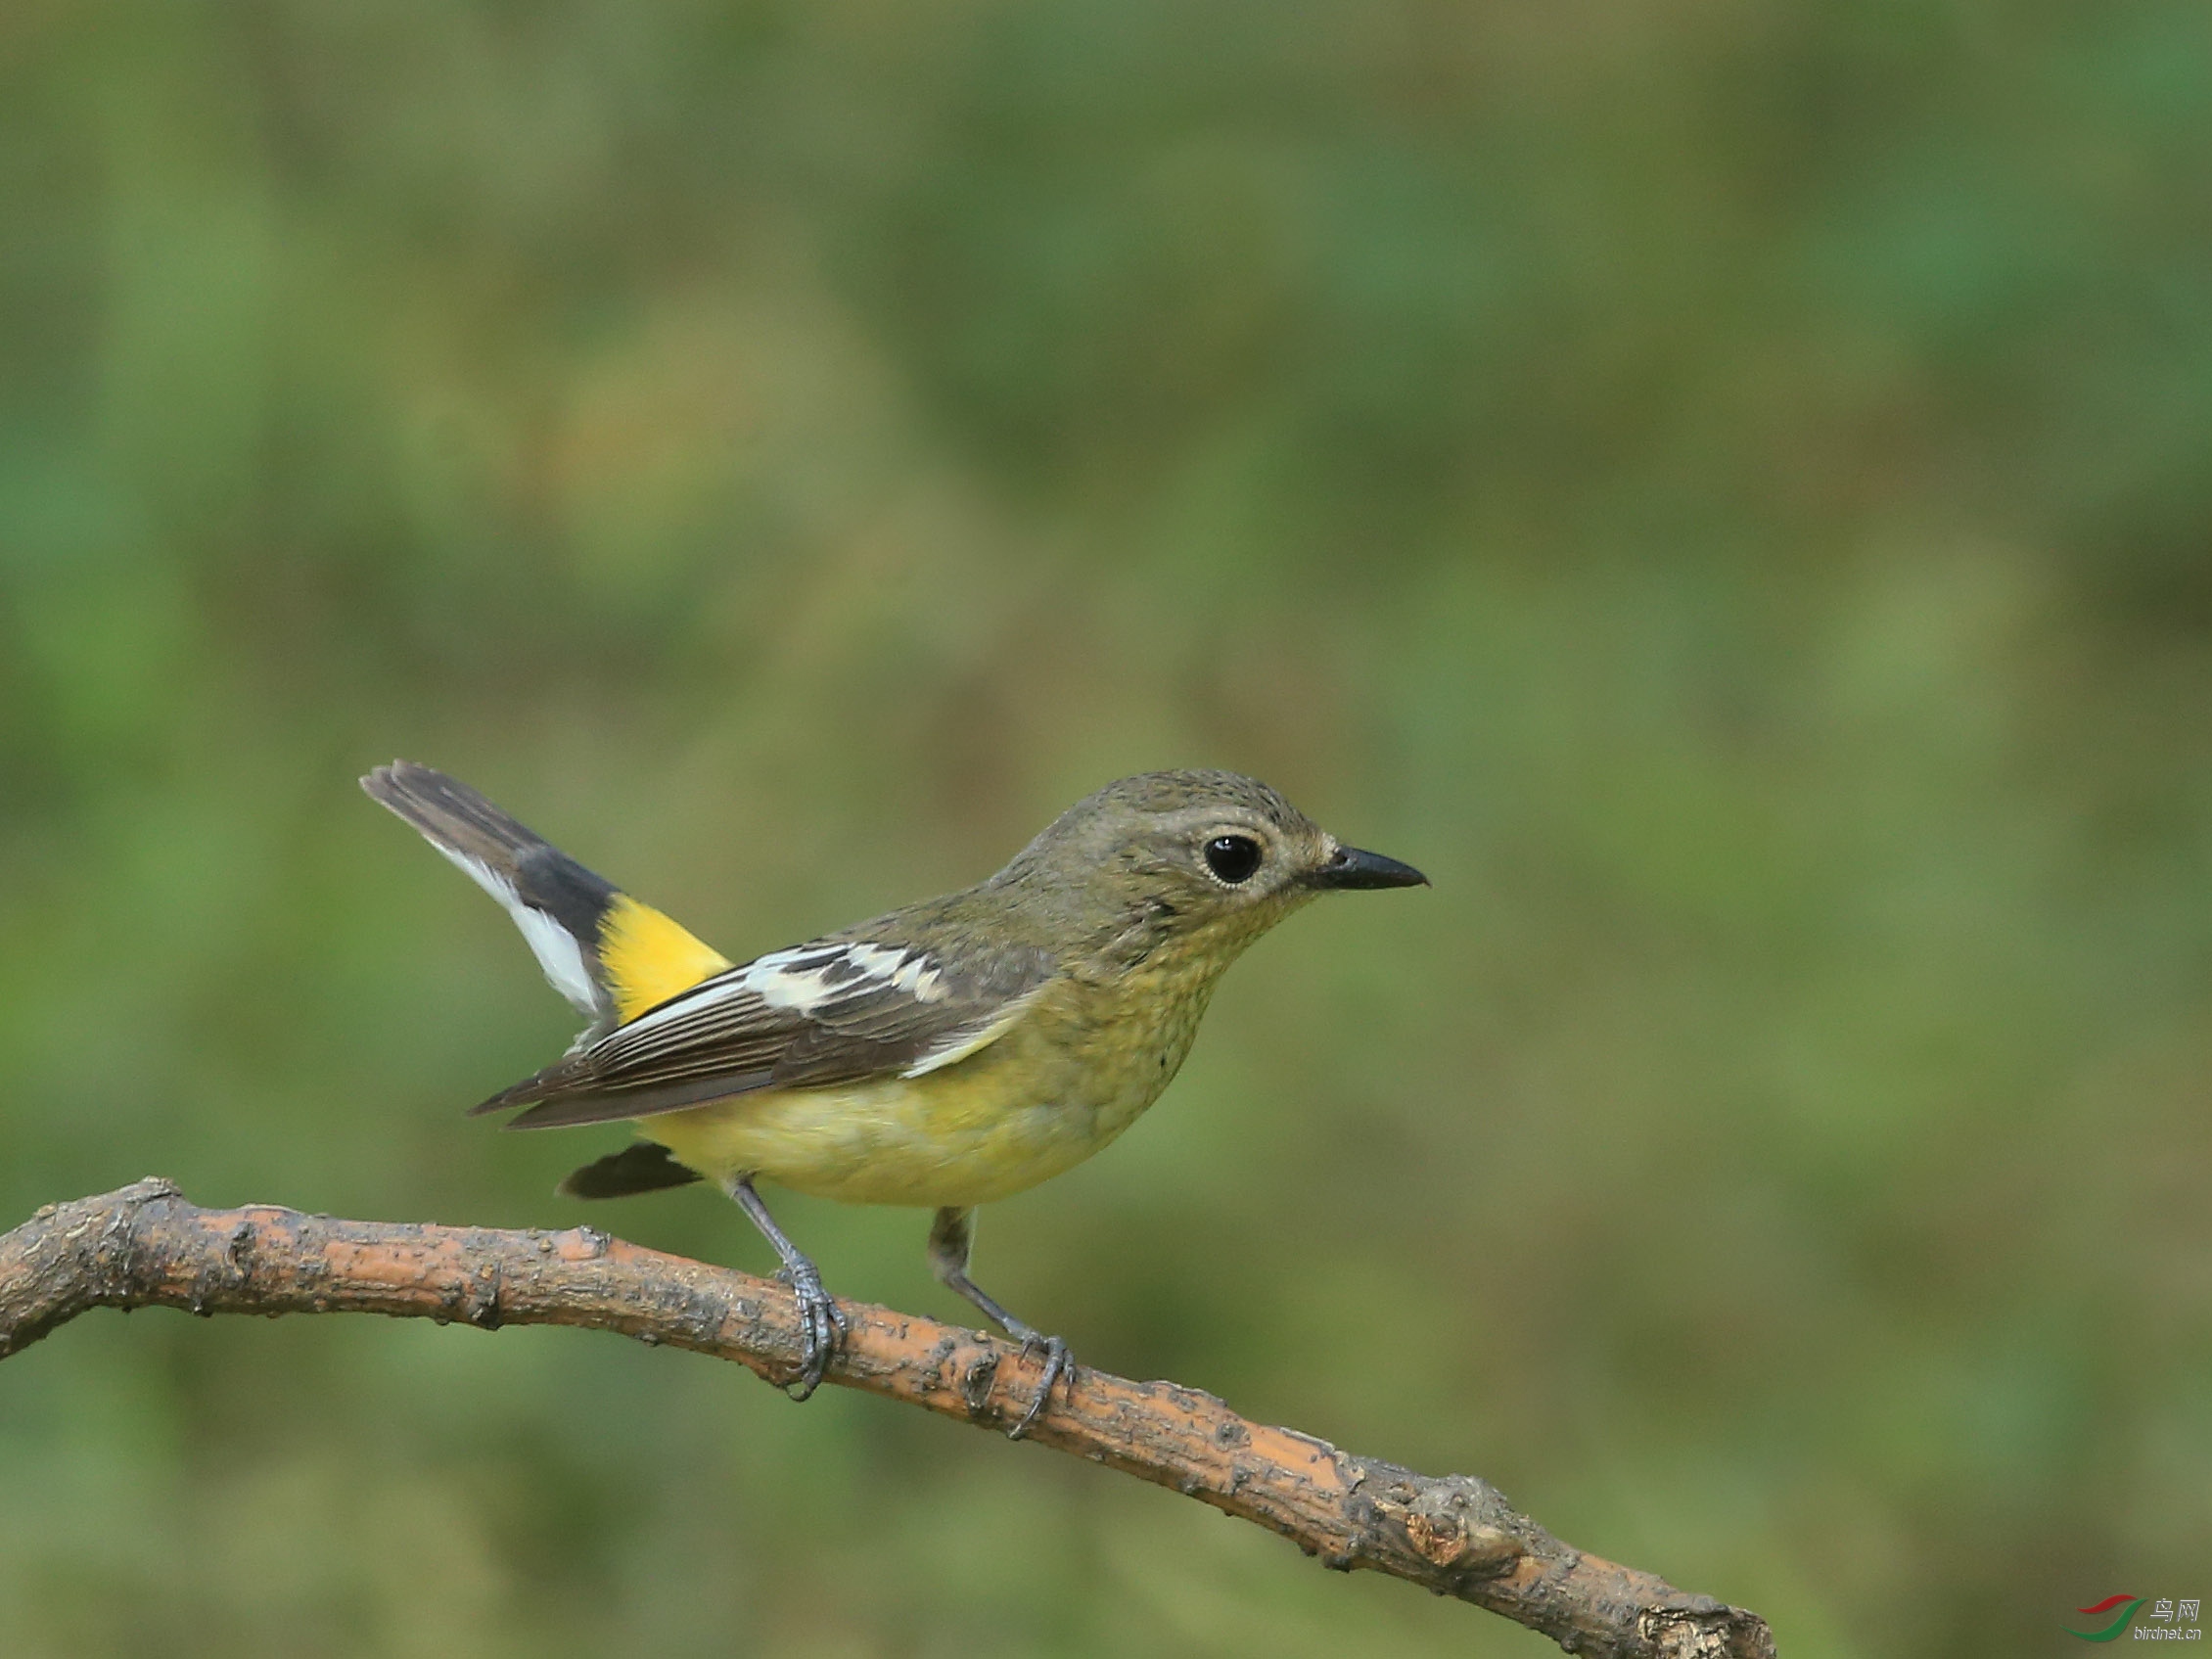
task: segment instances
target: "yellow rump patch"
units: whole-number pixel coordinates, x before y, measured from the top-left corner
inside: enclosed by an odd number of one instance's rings
[[[598,953],[608,988],[614,995],[619,1019],[625,1022],[733,964],[666,915],[624,895],[616,895],[599,928]]]

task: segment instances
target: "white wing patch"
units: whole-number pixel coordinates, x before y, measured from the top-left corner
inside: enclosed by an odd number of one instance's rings
[[[596,1020],[606,1014],[577,940],[547,913],[524,902],[515,887],[487,865],[432,837],[429,844],[494,899],[515,922],[552,987],[581,1014]]]
[[[811,945],[778,949],[707,981],[619,1028],[623,1040],[630,1039],[676,1021],[695,1019],[714,1005],[752,995],[767,1008],[796,1012],[803,1018],[817,1010],[889,989],[925,1003],[943,1000],[950,994],[938,971],[923,952],[864,944]]]
[[[891,989],[923,1003],[943,1000],[948,993],[938,971],[923,952],[864,944],[800,946],[767,953],[741,969],[735,982],[769,1007],[806,1013],[827,1002],[850,999],[872,991]]]
[[[830,965],[848,957],[845,949],[803,946],[768,952],[742,968],[734,978],[733,989],[757,994],[769,1007],[803,1011],[822,1001],[825,989],[824,976]]]

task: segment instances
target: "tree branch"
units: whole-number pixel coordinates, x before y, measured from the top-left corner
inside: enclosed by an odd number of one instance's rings
[[[496,1327],[514,1322],[589,1326],[735,1360],[774,1383],[794,1375],[801,1345],[791,1293],[779,1283],[622,1243],[587,1227],[548,1232],[351,1221],[258,1206],[216,1212],[190,1205],[168,1181],[151,1177],[110,1194],[48,1207],[0,1240],[0,1359],[12,1356],[90,1308],[176,1307],[201,1314],[365,1312]],[[1474,1476],[1434,1477],[1346,1453],[1301,1433],[1245,1421],[1212,1396],[1165,1382],[1134,1383],[1086,1366],[1039,1417],[1029,1438],[1173,1489],[1283,1535],[1331,1568],[1378,1570],[1475,1603],[1547,1636],[1569,1652],[1618,1659],[1773,1659],[1773,1635],[1758,1616],[1566,1546]],[[846,1301],[851,1330],[827,1379],[995,1429],[1019,1420],[1043,1362],[991,1336]]]

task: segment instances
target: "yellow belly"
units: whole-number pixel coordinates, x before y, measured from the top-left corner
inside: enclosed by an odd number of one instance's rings
[[[966,1207],[1009,1196],[1062,1173],[1111,1142],[1156,1099],[1187,1053],[1211,985],[1194,995],[1111,1011],[1119,1018],[1076,1020],[1066,1004],[1041,1007],[1018,1029],[959,1064],[912,1079],[885,1078],[827,1087],[765,1090],[637,1121],[638,1132],[667,1146],[678,1161],[714,1180],[752,1173],[798,1191],[853,1203]]]

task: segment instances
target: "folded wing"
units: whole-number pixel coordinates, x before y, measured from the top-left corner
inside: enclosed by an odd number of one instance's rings
[[[918,1076],[967,1058],[1011,1030],[1051,978],[1051,962],[1043,951],[1016,950],[955,970],[917,945],[860,941],[826,941],[774,952],[706,979],[473,1109],[479,1113],[528,1105],[509,1128],[539,1128],[646,1117],[765,1088],[820,1086],[874,1077]]]

